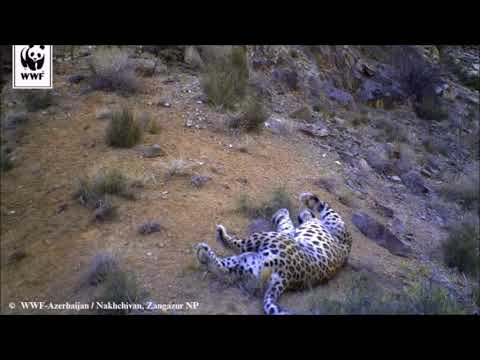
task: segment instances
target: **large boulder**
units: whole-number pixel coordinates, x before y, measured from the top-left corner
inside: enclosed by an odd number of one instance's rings
[[[412,170],[404,174],[401,174],[400,177],[404,185],[411,191],[415,194],[420,195],[425,195],[429,193],[430,191],[425,185],[423,178],[418,171],[414,170]]]
[[[354,213],[352,217],[352,221],[362,234],[379,245],[387,249],[391,253],[398,256],[408,256],[411,252],[411,248],[392,233],[389,229],[367,214],[359,211]]]

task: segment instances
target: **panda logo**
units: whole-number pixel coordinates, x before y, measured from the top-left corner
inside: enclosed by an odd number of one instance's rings
[[[21,62],[24,67],[29,69],[33,71],[39,70],[43,67],[45,56],[45,45],[28,45],[28,47],[23,48],[21,52]]]

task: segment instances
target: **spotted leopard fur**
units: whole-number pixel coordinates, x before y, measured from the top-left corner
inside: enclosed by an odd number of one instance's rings
[[[225,227],[217,224],[216,233],[216,239],[226,247],[238,254],[230,257],[220,258],[205,242],[197,245],[197,256],[198,260],[216,274],[228,276],[238,279],[252,277],[261,283],[266,283],[266,289],[263,302],[263,307],[266,314],[289,314],[278,305],[278,300],[284,291],[310,287],[320,282],[330,280],[346,262],[350,252],[352,240],[343,220],[326,202],[322,202],[317,196],[311,193],[301,193],[299,202],[305,207],[298,216],[299,226],[295,228],[287,209],[280,209],[273,215],[272,221],[277,231],[256,233],[245,239],[238,238],[227,233]]]

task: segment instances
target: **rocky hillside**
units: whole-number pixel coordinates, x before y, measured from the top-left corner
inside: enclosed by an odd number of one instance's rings
[[[145,46],[54,46],[54,91],[12,90],[9,58],[2,55],[1,131],[1,237],[2,313],[34,313],[41,310],[20,309],[20,300],[89,303],[95,299],[136,303],[148,301],[164,305],[161,313],[224,314],[262,314],[261,302],[256,291],[225,282],[206,272],[196,263],[192,246],[200,241],[209,243],[222,254],[228,254],[214,239],[214,225],[220,223],[240,235],[270,227],[267,216],[279,206],[289,206],[296,217],[298,193],[311,190],[327,201],[345,218],[354,239],[350,262],[334,279],[313,289],[285,294],[280,303],[300,313],[470,313],[478,311],[479,241],[479,46],[170,46],[151,45]],[[187,302],[199,302],[195,309],[178,306]],[[56,310],[50,313],[78,313],[71,309]]]

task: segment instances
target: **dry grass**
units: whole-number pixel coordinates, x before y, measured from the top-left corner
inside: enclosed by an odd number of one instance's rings
[[[261,101],[257,99],[250,99],[246,104],[243,113],[239,117],[233,118],[228,122],[229,127],[234,129],[238,129],[245,132],[258,132],[262,130],[264,126],[265,121],[267,120],[269,115]]]
[[[33,112],[47,108],[53,103],[53,96],[51,90],[22,90],[18,93],[20,94],[20,98],[22,102],[27,110]]]
[[[142,129],[134,117],[131,111],[126,107],[114,112],[112,117],[106,130],[106,143],[111,146],[115,147],[128,148],[132,147],[140,141],[142,137]]]
[[[463,174],[453,179],[453,181],[447,181],[440,189],[440,193],[446,200],[453,201],[458,203],[467,209],[479,209],[479,201],[480,195],[479,191],[480,185],[480,181],[478,172],[474,172],[470,174]]]
[[[282,187],[278,187],[271,192],[267,198],[262,203],[256,204],[252,203],[248,196],[244,194],[240,195],[236,200],[235,207],[237,212],[250,218],[262,218],[270,220],[271,216],[279,209],[286,208],[292,213],[294,208],[288,192]]]
[[[464,272],[476,277],[478,277],[480,269],[480,262],[479,243],[480,239],[479,232],[479,223],[478,216],[472,214],[466,217],[462,222],[456,224],[450,229],[448,239],[442,244],[442,249],[444,261],[447,266],[457,268],[460,272]]]
[[[205,65],[204,71],[201,77],[201,85],[210,102],[216,106],[221,106],[225,108],[233,108],[236,102],[242,99],[246,94],[249,76],[245,50],[239,47],[234,47],[231,53],[221,58],[215,59]]]
[[[135,74],[135,70],[129,62],[128,55],[126,52],[118,48],[104,48],[102,47],[93,54],[90,66],[93,75],[89,78],[91,88],[95,90],[101,90],[111,92],[118,91],[119,93],[126,94],[134,93],[138,90],[139,84]]]
[[[361,273],[354,277],[349,285],[346,293],[343,298],[310,297],[309,301],[310,313],[323,315],[326,314],[416,314],[420,315],[433,314],[461,314],[466,312],[466,309],[460,304],[443,289],[429,278],[422,278],[415,281],[398,293],[389,292],[380,287],[367,274]]]

